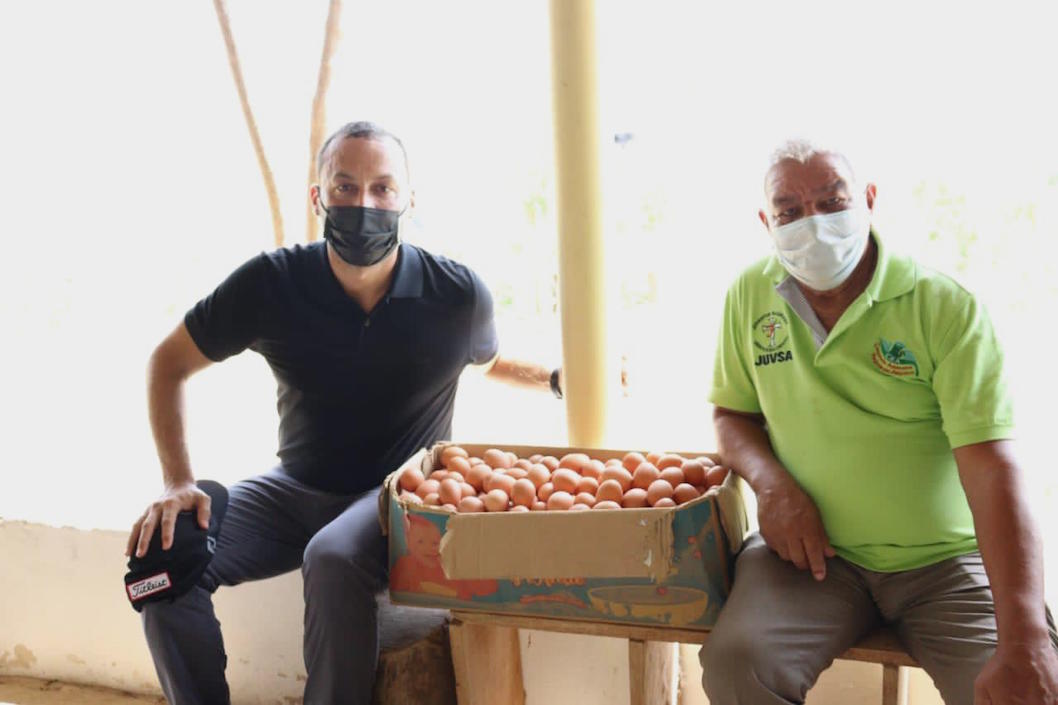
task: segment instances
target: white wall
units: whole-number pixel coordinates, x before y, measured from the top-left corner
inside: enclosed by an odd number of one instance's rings
[[[160,690],[137,616],[124,597],[124,533],[113,531],[87,531],[14,521],[0,521],[0,669],[0,673],[103,685],[133,692],[156,693]],[[296,573],[230,590],[221,590],[216,597],[217,615],[224,628],[226,648],[229,655],[228,678],[239,705],[287,703],[286,697],[300,698],[304,673],[301,654],[301,576]]]

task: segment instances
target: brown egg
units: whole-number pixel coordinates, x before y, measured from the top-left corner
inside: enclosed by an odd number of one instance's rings
[[[485,463],[494,469],[498,469],[511,467],[513,462],[504,451],[493,448],[486,450],[482,457]]]
[[[533,504],[531,508],[532,511],[544,511],[547,507],[546,502],[540,500],[536,500]]]
[[[400,495],[400,499],[409,504],[422,504],[422,498],[415,494],[407,491],[403,491]]]
[[[595,492],[598,490],[599,483],[597,479],[593,477],[586,476],[579,478],[574,491],[578,494],[583,493],[589,493],[594,497]]]
[[[468,457],[468,461],[472,467],[479,464],[483,464],[485,462],[482,458],[474,456]]]
[[[529,507],[516,504],[510,507],[509,512],[526,512],[530,511]]]
[[[517,479],[509,475],[498,473],[493,473],[489,479],[485,483],[484,487],[487,493],[497,489],[501,490],[510,497]]]
[[[612,479],[610,480],[604,480],[599,486],[596,496],[597,502],[607,501],[611,501],[619,504],[623,497],[624,491],[619,481]]]
[[[581,475],[586,478],[600,479],[602,474],[605,469],[605,465],[600,461],[596,459],[592,459],[581,468]]]
[[[691,484],[683,483],[675,487],[674,491],[672,496],[677,505],[680,505],[698,498],[700,493]]]
[[[695,459],[701,462],[706,466],[704,467],[708,468],[718,464],[718,463],[711,458],[707,456],[701,456]]]
[[[440,484],[437,480],[429,479],[425,479],[414,492],[421,498],[425,498],[429,494],[439,492]]]
[[[659,461],[663,454],[659,452],[648,452],[645,457],[647,461],[653,464],[657,465],[658,461]]]
[[[520,479],[524,478],[528,476],[528,471],[523,468],[519,467],[512,467],[502,472],[516,479]]]
[[[580,511],[589,510],[593,507],[582,503],[574,503],[570,508],[571,511]]]
[[[647,503],[654,507],[660,499],[671,498],[674,488],[667,481],[659,479],[650,485],[647,491]]]
[[[700,485],[704,483],[706,467],[699,459],[685,461],[682,465],[681,468],[687,483],[694,485]]]
[[[399,485],[401,489],[406,490],[413,493],[425,479],[422,473],[419,469],[412,467],[407,467],[401,473],[399,479]]]
[[[535,464],[539,463],[544,456],[538,453],[530,456],[528,459],[531,464]]]
[[[625,508],[640,508],[647,505],[647,491],[640,488],[630,488],[623,496],[621,506]]]
[[[632,485],[636,488],[645,489],[649,487],[655,480],[659,479],[660,474],[656,467],[651,463],[644,461],[633,471]]]
[[[615,467],[607,468],[603,473],[601,478],[604,483],[607,480],[615,480],[619,482],[622,489],[622,493],[631,487],[632,483],[632,475],[623,467]]]
[[[667,481],[673,488],[685,482],[685,477],[683,471],[678,467],[669,466],[660,472],[660,479]]]
[[[708,469],[706,476],[707,483],[710,487],[722,484],[728,474],[728,468],[721,465],[717,465]]]
[[[543,464],[537,463],[528,471],[527,478],[538,488],[545,483],[550,481],[551,475],[551,471],[545,466]]]
[[[549,511],[562,510],[568,510],[574,504],[574,498],[570,493],[561,491],[554,491],[549,497],[547,501],[547,508]]]
[[[458,474],[464,478],[469,474],[471,467],[470,463],[465,457],[457,456],[449,460],[446,466],[450,471]]]
[[[695,485],[694,487],[697,492],[698,492],[699,496],[703,494],[708,490],[708,486],[704,485]]]
[[[629,452],[622,458],[622,464],[625,469],[634,474],[640,465],[646,461],[645,457],[640,453],[636,452]]]
[[[531,507],[536,498],[536,488],[529,479],[519,479],[514,482],[511,496],[513,501],[516,505],[521,505],[527,507]]]
[[[464,481],[465,482],[460,483],[462,497],[472,497],[476,496],[477,492],[475,488],[469,483]]]
[[[589,507],[592,507],[596,501],[594,494],[587,492],[580,492],[575,495],[574,499],[575,503],[585,504]]]
[[[476,513],[486,511],[482,500],[475,496],[463,497],[458,504],[458,511],[462,513]]]
[[[673,454],[669,453],[662,456],[655,464],[659,471],[662,471],[669,467],[675,467],[679,468],[683,463],[685,459],[681,456],[677,454]]]
[[[448,503],[441,505],[441,508],[445,510],[446,511],[452,512],[456,512],[457,510],[457,506],[452,504],[446,504]]]
[[[560,461],[553,456],[544,456],[539,462],[549,469],[552,473],[555,469],[558,469]]]
[[[553,484],[550,482],[546,482],[537,488],[537,497],[541,500],[546,502],[555,490]]]
[[[527,471],[531,468],[534,463],[527,459],[519,459],[514,462],[513,467],[522,469]]]
[[[450,473],[446,470],[436,470],[431,472],[427,479],[432,479],[440,482],[448,478]]]
[[[579,474],[582,468],[585,464],[589,463],[591,459],[586,454],[580,453],[571,453],[564,456],[560,461],[559,468],[568,468]]]
[[[672,498],[661,498],[653,506],[656,508],[669,508],[677,506]]]
[[[491,468],[486,464],[482,463],[472,467],[465,480],[479,492],[484,488],[485,481],[493,474]]]
[[[423,497],[422,504],[426,506],[440,506],[441,503],[437,492],[427,494]]]
[[[623,466],[621,458],[608,458],[604,463],[604,468],[607,468],[617,466]]]
[[[621,505],[614,501],[607,500],[597,502],[592,508],[593,510],[608,509],[621,509]]]
[[[505,454],[509,464],[508,463],[507,467],[513,467],[514,463],[516,463],[519,458],[516,454],[510,451],[506,451]]]
[[[509,502],[509,495],[501,489],[493,489],[487,493],[483,501],[487,512],[499,512],[507,510]]]
[[[581,477],[576,472],[568,468],[561,468],[552,473],[551,481],[556,491],[561,491],[573,494]]]
[[[456,505],[461,499],[463,495],[461,483],[454,479],[449,478],[441,481],[439,492],[441,503]]]
[[[442,450],[441,457],[441,463],[445,466],[449,466],[452,459],[457,457],[466,458],[470,455],[464,448],[454,445],[449,445]]]

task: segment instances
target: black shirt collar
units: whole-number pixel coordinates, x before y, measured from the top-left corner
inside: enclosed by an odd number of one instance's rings
[[[385,298],[421,298],[423,291],[423,268],[422,255],[416,247],[401,242],[398,246],[398,253],[394,276]],[[323,275],[328,298],[344,301],[351,301],[342,288],[329,263],[326,241],[320,241],[318,264],[324,270]]]

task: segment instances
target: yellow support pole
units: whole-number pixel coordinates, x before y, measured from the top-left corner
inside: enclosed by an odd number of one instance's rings
[[[554,131],[560,268],[560,297],[563,345],[564,393],[567,405],[569,442],[575,446],[600,447],[605,445],[610,384],[608,369],[607,306],[602,197],[599,162],[601,138],[599,130],[594,0],[550,0]]]

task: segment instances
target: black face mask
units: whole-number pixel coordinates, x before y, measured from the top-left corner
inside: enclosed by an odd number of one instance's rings
[[[376,264],[392,252],[399,242],[399,218],[405,211],[396,211],[356,206],[334,206],[328,210],[321,201],[320,205],[326,213],[323,236],[325,240],[329,241],[341,258],[350,265],[365,267]]]

